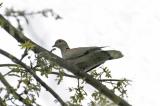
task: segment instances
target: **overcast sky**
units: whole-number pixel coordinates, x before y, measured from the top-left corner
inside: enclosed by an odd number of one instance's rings
[[[45,18],[39,16],[29,17],[30,23],[28,27],[24,21],[23,25],[25,28],[25,34],[32,39],[37,43],[46,48],[50,50],[55,41],[60,38],[64,39],[68,42],[71,47],[90,46],[108,46],[112,49],[120,50],[124,54],[124,58],[111,61],[105,63],[112,72],[114,78],[122,78],[124,77],[133,81],[128,88],[128,96],[127,101],[134,106],[160,106],[159,98],[160,92],[160,87],[159,83],[160,77],[159,67],[160,51],[159,47],[160,43],[160,8],[158,0],[4,0],[2,5],[0,13],[6,7],[13,7],[16,9],[25,9],[29,12],[30,11],[34,11],[41,10],[45,8],[51,8],[64,19],[55,21],[53,17]],[[0,30],[1,37],[0,42],[0,48],[2,48],[17,56],[20,55],[17,52],[18,49],[16,41],[5,33],[1,28]],[[53,76],[50,76],[49,79],[44,79],[47,83],[53,86],[57,91],[64,91],[63,87],[67,85],[66,82],[71,81],[70,85],[74,85],[71,79],[67,79],[67,81],[65,81],[58,87],[54,84],[54,80]],[[47,92],[44,91],[41,96],[45,102],[41,103],[45,106],[54,106],[51,97],[43,95]],[[64,95],[64,92],[58,92],[63,98],[67,98],[67,95]],[[55,52],[59,55],[59,51]],[[11,22],[14,24],[14,20]],[[2,56],[1,61],[2,63]]]

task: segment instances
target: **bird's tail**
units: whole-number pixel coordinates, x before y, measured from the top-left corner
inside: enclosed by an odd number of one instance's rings
[[[103,51],[105,54],[109,56],[109,60],[121,58],[123,57],[123,55],[120,51],[114,50],[106,50],[108,51]]]

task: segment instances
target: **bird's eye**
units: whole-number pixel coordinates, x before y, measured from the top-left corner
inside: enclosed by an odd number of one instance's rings
[[[63,42],[61,41],[63,40],[59,40],[59,43]]]

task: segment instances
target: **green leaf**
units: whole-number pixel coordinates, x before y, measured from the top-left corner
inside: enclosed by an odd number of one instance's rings
[[[32,49],[36,46],[29,41],[25,41],[23,44],[19,45],[22,49]]]

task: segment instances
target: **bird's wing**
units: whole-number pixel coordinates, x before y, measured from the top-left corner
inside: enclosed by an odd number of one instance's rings
[[[114,50],[109,50],[105,51],[101,50],[97,50],[93,52],[92,52],[78,58],[73,59],[69,59],[68,62],[70,62],[70,64],[74,65],[83,71],[87,72],[100,65],[104,63],[105,61],[110,60],[117,59],[123,57],[123,55],[120,51]]]
[[[102,50],[100,49],[105,47],[80,47],[78,48],[69,49],[62,55],[64,55],[64,59],[68,59],[66,60],[71,59],[73,59],[78,58],[87,54],[91,52],[97,51],[98,50]]]

